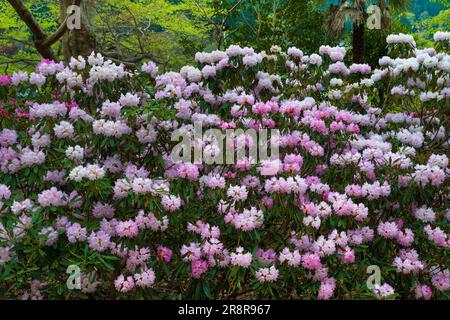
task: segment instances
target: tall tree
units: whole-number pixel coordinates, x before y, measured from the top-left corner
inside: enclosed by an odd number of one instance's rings
[[[365,61],[365,26],[367,21],[368,15],[366,12],[367,7],[371,4],[378,5],[381,11],[382,17],[381,25],[384,30],[389,27],[390,21],[388,14],[388,12],[405,10],[409,4],[409,0],[380,0],[376,1],[360,0],[354,0],[350,1],[346,0],[340,0],[337,5],[330,4],[329,9],[329,14],[330,12],[328,23],[330,31],[337,37],[341,37],[345,28],[345,24],[348,19],[352,22],[352,43],[353,63],[361,63]],[[322,4],[324,0],[319,0]]]

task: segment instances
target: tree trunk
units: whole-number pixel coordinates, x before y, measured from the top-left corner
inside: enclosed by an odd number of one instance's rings
[[[95,50],[96,44],[94,33],[95,4],[95,0],[81,0],[81,29],[68,30],[62,40],[64,57],[66,62],[70,61],[70,57],[87,56],[91,54]],[[61,0],[60,10],[61,12],[61,22],[66,19],[68,7],[73,4],[73,0]]]
[[[352,43],[353,45],[353,63],[364,63],[365,57],[365,49],[364,51],[365,43],[365,37],[364,39],[365,31],[365,26],[364,22],[359,23],[359,24],[354,22],[353,25]]]

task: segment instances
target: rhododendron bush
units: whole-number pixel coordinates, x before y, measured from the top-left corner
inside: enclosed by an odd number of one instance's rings
[[[450,77],[449,33],[441,32],[435,35],[436,48],[417,49],[413,38],[404,34],[388,36],[389,56],[381,58],[377,70],[362,64],[345,65],[346,48],[322,46],[317,54],[306,55],[298,48],[283,50],[275,45],[267,53],[231,45],[225,52],[197,53],[196,66],[185,66],[178,72],[160,73],[152,61],[132,71],[97,54],[72,59],[68,65],[47,60],[41,61],[32,73],[21,72],[0,76],[0,291],[1,297],[30,299],[81,298],[113,299],[264,298],[325,299],[448,299],[450,284],[449,269],[450,223],[448,170]],[[223,143],[227,154],[258,147],[278,146],[277,156],[259,160],[245,154],[231,163],[207,161],[223,154]],[[182,152],[200,150],[201,159],[172,157],[182,138],[191,142]],[[265,142],[249,132],[269,132]],[[231,139],[221,140],[232,129]],[[200,124],[202,135],[193,134]]]

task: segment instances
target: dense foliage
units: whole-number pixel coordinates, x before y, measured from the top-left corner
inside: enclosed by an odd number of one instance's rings
[[[345,65],[346,48],[321,46],[318,54],[307,55],[293,46],[286,51],[276,46],[264,53],[233,45],[224,51],[195,54],[196,66],[185,66],[178,72],[159,74],[154,62],[145,63],[140,72],[130,72],[97,54],[71,59],[69,66],[43,59],[30,74],[20,71],[0,78],[0,297],[29,299],[76,298],[274,298],[327,299],[360,298],[447,299],[449,291],[449,239],[448,118],[450,91],[450,33],[436,33],[436,47],[418,50],[412,37],[404,34],[388,36],[389,55],[380,59],[378,70],[362,64]],[[226,129],[237,129],[226,142],[226,151],[234,154],[261,143],[261,133],[268,128],[270,145],[279,145],[279,157],[270,159],[237,158],[233,165],[206,161],[222,154]],[[174,132],[191,142],[187,147],[202,150],[204,162],[176,161],[171,154],[180,141],[171,139]],[[81,272],[81,290],[67,288],[68,272],[78,265]],[[382,279],[371,288],[366,270],[378,266]],[[205,132],[199,137],[192,134],[199,123]]]

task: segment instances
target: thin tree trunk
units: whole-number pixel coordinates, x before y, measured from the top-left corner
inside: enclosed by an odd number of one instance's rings
[[[353,52],[353,63],[363,63],[365,60],[365,49],[364,51],[365,43],[365,25],[362,21],[361,23],[353,23],[353,32],[352,36]]]
[[[96,49],[96,43],[94,33],[95,4],[95,0],[81,0],[81,29],[68,30],[62,40],[64,57],[66,62],[70,61],[70,57],[87,56],[91,54]],[[68,7],[73,3],[73,0],[61,0],[60,10],[61,12],[61,20],[63,21],[66,19]]]

